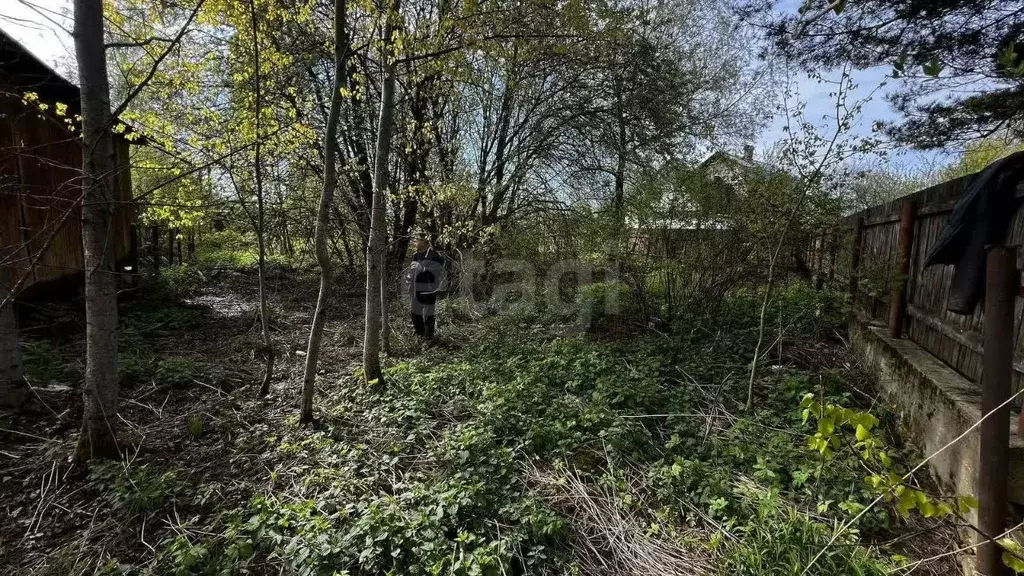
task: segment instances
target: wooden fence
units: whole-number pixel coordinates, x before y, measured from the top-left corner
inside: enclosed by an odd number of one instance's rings
[[[855,278],[851,283],[855,311],[861,320],[875,325],[890,325],[890,303],[896,286],[905,278],[905,295],[901,326],[903,336],[909,338],[971,381],[980,382],[983,363],[982,342],[983,306],[979,305],[973,315],[960,315],[946,311],[947,300],[954,267],[937,265],[926,269],[923,264],[958,200],[966,190],[969,176],[943,183],[851,215],[846,220],[846,245],[840,257],[839,276]],[[1024,299],[1017,298],[1014,315],[1014,384],[1018,389],[1024,382],[1024,337],[1020,328],[1024,325]],[[1024,210],[1017,208],[1006,239],[1006,244],[1024,244]],[[904,276],[901,265],[904,252],[900,241],[902,220],[909,236],[909,255]],[[1024,197],[1024,188],[1018,188],[1017,198]]]

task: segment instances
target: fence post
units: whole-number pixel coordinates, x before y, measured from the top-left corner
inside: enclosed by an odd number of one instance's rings
[[[855,304],[858,290],[859,278],[859,267],[861,256],[861,246],[863,237],[864,223],[864,219],[861,215],[854,222],[851,252],[849,286],[848,290],[851,296],[851,304]]]
[[[1005,573],[999,545],[991,539],[1003,533],[1008,509],[1008,455],[1010,403],[1006,402],[1011,394],[1013,351],[1013,313],[1020,280],[1016,266],[1016,246],[990,246],[987,250],[986,290],[984,316],[984,353],[982,383],[982,415],[993,413],[980,424],[980,450],[978,471],[979,529],[983,541],[977,548],[977,566],[979,573],[985,576],[1001,576]]]
[[[899,257],[897,273],[889,304],[888,329],[888,337],[897,339],[902,336],[906,310],[907,287],[911,253],[913,245],[913,235],[916,206],[912,201],[904,201],[901,212],[899,234]]]

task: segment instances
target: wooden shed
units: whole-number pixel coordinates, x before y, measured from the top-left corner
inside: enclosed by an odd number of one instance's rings
[[[21,293],[82,275],[84,270],[81,218],[82,188],[82,144],[73,126],[79,126],[79,89],[54,71],[7,34],[0,30],[0,271],[2,284]],[[128,132],[120,131],[115,140],[118,170],[116,181],[117,205],[112,236],[118,270],[131,266],[134,212],[132,201]]]

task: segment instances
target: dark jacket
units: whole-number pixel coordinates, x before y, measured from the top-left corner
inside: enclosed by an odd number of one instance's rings
[[[443,273],[443,260],[440,254],[432,247],[424,251],[414,253],[410,270],[410,297],[421,304],[432,305],[436,303]]]
[[[1003,242],[1017,205],[1015,193],[1018,184],[1024,177],[1024,152],[1017,152],[995,162],[971,178],[965,193],[956,204],[947,222],[925,262],[925,267],[937,264],[955,265],[955,271],[951,282],[947,306],[949,311],[959,314],[971,315],[984,294],[986,269],[985,246]]]

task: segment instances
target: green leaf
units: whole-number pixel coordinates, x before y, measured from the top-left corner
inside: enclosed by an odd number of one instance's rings
[[[800,407],[805,408],[809,408],[814,400],[814,393],[806,393],[801,400]]]
[[[908,516],[910,511],[917,507],[918,503],[915,490],[911,489],[905,489],[899,496],[899,501],[897,507],[897,509],[901,515],[905,517]]]
[[[1005,537],[998,540],[998,543],[1004,550],[1001,557],[1004,564],[1018,574],[1024,572],[1024,559],[1020,558],[1024,555],[1024,549],[1020,544],[1008,537]]]
[[[957,497],[957,506],[961,514],[965,514],[969,512],[973,509],[977,509],[979,504],[977,499],[971,496]]]
[[[933,77],[938,77],[944,67],[937,57],[933,57],[930,61],[922,66],[923,72],[927,75]]]
[[[893,67],[892,78],[898,78],[902,77],[905,73],[905,69],[906,65],[907,55],[904,53],[894,62]]]
[[[870,433],[868,429],[862,424],[858,424],[856,428],[856,437],[858,441],[864,441],[870,437]]]
[[[878,455],[880,460],[884,467],[889,468],[892,464],[891,458],[884,451],[880,451]]]
[[[834,421],[830,418],[823,418],[818,421],[818,430],[819,434],[826,437],[831,436],[834,431]]]

